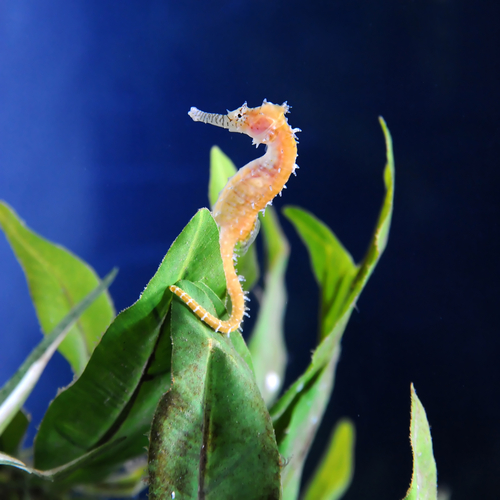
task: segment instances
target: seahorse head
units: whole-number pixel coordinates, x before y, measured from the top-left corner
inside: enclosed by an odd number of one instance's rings
[[[252,137],[254,144],[266,143],[273,137],[276,130],[284,124],[286,124],[285,114],[287,113],[289,108],[286,102],[281,105],[277,105],[264,100],[260,107],[253,108],[249,108],[246,102],[239,108],[233,111],[228,111],[228,127],[230,131],[244,133]]]

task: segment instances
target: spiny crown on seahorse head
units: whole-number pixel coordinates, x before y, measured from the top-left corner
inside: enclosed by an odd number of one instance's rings
[[[298,167],[295,162],[297,155],[297,139],[295,133],[301,130],[289,127],[285,114],[290,110],[286,102],[281,105],[273,104],[265,100],[259,108],[249,108],[245,102],[240,108],[224,115],[202,112],[193,106],[188,114],[194,120],[228,129],[229,131],[247,134],[252,138],[255,145],[266,144],[266,151],[263,156],[250,162],[239,170],[228,182],[220,193],[212,211],[213,216],[219,227],[219,243],[228,292],[232,305],[231,314],[228,320],[222,321],[209,313],[183,290],[173,284],[169,289],[191,308],[195,314],[217,332],[228,334],[239,328],[246,312],[245,302],[246,298],[234,266],[235,258],[234,246],[240,242],[244,244],[252,240],[258,230],[258,215],[283,189],[290,176]]]

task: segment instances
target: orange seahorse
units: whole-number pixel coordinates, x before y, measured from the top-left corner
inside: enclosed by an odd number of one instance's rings
[[[289,127],[285,114],[290,110],[286,102],[281,105],[275,105],[265,100],[259,108],[248,108],[246,102],[239,108],[225,115],[202,112],[193,106],[188,114],[195,121],[199,121],[221,127],[233,132],[245,133],[252,138],[255,145],[266,144],[266,151],[263,156],[252,161],[240,169],[227,183],[221,192],[213,208],[212,214],[219,228],[219,243],[228,292],[232,303],[231,317],[227,320],[222,321],[209,313],[183,290],[173,284],[169,289],[191,308],[195,314],[217,332],[228,334],[239,328],[246,312],[245,303],[246,298],[234,266],[235,256],[234,248],[238,242],[249,243],[255,236],[258,229],[258,213],[271,203],[275,196],[282,191],[291,174],[296,171],[297,143],[295,133],[301,130]]]

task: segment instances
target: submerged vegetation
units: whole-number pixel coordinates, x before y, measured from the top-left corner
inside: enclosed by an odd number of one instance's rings
[[[116,274],[115,270],[101,281],[92,268],[66,250],[33,233],[6,203],[0,203],[0,224],[25,273],[35,308],[45,337],[0,392],[0,497],[11,500],[133,496],[148,486],[150,499],[298,499],[304,463],[332,392],[341,339],[355,304],[386,246],[392,214],[394,187],[394,166],[390,134],[381,119],[387,147],[387,162],[384,173],[385,195],[374,233],[363,261],[357,265],[331,230],[313,215],[297,207],[286,207],[283,212],[307,246],[314,275],[320,289],[320,315],[317,347],[305,372],[282,393],[286,359],[286,343],[283,329],[286,301],[285,274],[290,249],[272,206],[260,217],[266,254],[257,319],[247,345],[238,329],[224,336],[202,323],[168,288],[176,283],[216,318],[226,319],[230,309],[220,252],[217,226],[208,209],[200,210],[177,237],[138,301],[116,316],[107,288]],[[348,418],[335,424],[322,461],[301,494],[306,500],[332,500],[341,498],[353,478],[355,428]],[[65,357],[75,373],[75,381],[57,395],[46,412],[31,450],[21,446],[30,419],[22,407],[55,349]],[[436,500],[436,471],[426,414],[412,386],[411,391],[411,444],[414,456],[412,481],[405,499]],[[218,149],[212,148],[209,198],[213,206],[220,190],[235,171],[233,163]],[[244,288],[250,292],[259,280],[260,271],[252,245],[238,261],[238,272],[246,277]]]

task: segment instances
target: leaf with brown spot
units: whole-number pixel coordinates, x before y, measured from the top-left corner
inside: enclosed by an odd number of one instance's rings
[[[79,483],[99,480],[121,465],[124,461],[143,454],[148,443],[147,436],[157,404],[170,385],[170,369],[171,349],[169,313],[172,295],[167,287],[182,278],[194,280],[201,279],[218,295],[224,295],[223,273],[219,247],[217,227],[208,210],[204,209],[196,214],[175,241],[155,274],[136,303],[118,315],[96,348],[81,377],[60,393],[51,404],[41,424],[35,443],[35,466],[39,469],[51,469],[73,460],[104,443],[124,437],[112,451],[104,453],[66,479],[67,483]]]
[[[203,323],[182,303],[175,299],[172,305],[171,331],[173,348],[172,359],[172,387],[159,404],[152,426],[150,442],[150,498],[156,500],[176,498],[191,499],[213,499],[236,498],[243,500],[280,499],[280,460],[271,420],[251,370],[227,337],[215,332]],[[184,280],[181,287],[210,312],[216,311],[203,289]]]

